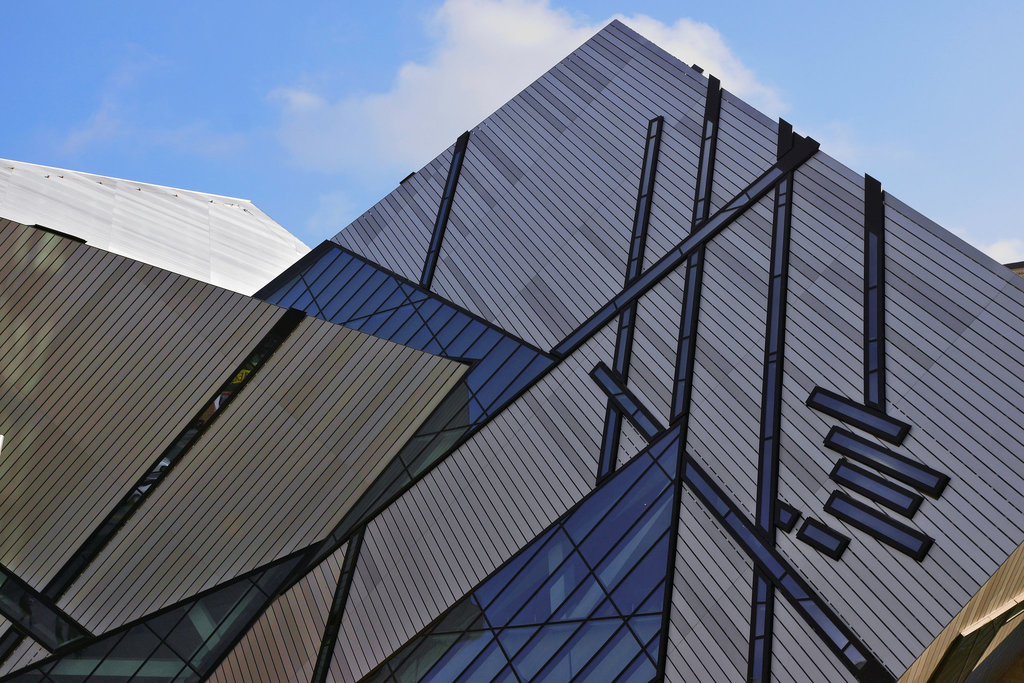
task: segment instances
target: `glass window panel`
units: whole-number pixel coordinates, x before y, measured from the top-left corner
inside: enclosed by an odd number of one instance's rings
[[[656,503],[641,509],[642,516],[625,537],[621,539],[595,569],[598,579],[609,589],[617,585],[626,574],[660,538],[664,538],[671,525],[670,507],[673,496],[673,489],[669,487],[664,490]],[[648,591],[654,587],[659,579],[664,577],[664,571],[647,586],[642,597],[646,597]],[[605,538],[605,544],[612,542],[616,537]]]
[[[440,683],[450,683],[465,670],[494,638],[493,633],[488,630],[466,633],[456,644],[452,646],[422,680]]]
[[[606,681],[612,683],[618,680],[622,672],[631,664],[638,653],[642,652],[642,648],[623,624],[619,629],[586,666],[581,674],[581,680],[585,680],[589,683]]]
[[[588,575],[580,584],[569,598],[555,613],[551,619],[558,621],[582,619],[589,617],[598,603],[604,599],[606,594],[603,588],[592,575]]]
[[[573,553],[554,572],[549,567],[550,576],[537,593],[526,602],[512,620],[510,624],[528,624],[546,622],[569,596],[589,571],[577,553]]]
[[[524,680],[531,680],[545,665],[549,660],[569,639],[582,624],[576,623],[556,623],[543,626],[539,632],[512,660],[512,664],[519,677]]]
[[[496,401],[513,383],[527,366],[538,355],[533,350],[521,346],[498,370],[495,374],[476,391],[476,398],[485,409],[493,405]],[[472,386],[472,378],[469,378],[470,386]]]
[[[470,350],[474,347],[477,341],[481,339],[489,330],[485,325],[471,318],[469,323],[448,345],[446,349],[446,354],[453,357],[476,358],[481,358],[483,354],[470,354]]]
[[[557,531],[558,527],[551,527],[536,539],[525,549],[515,556],[474,592],[474,596],[481,604],[486,606],[518,573],[527,562],[539,551],[543,548],[552,534]]]
[[[300,275],[309,283],[313,283],[327,270],[335,271],[339,270],[347,263],[352,260],[351,256],[337,249],[329,249],[324,252],[316,261],[308,266]]]
[[[474,598],[466,598],[461,601],[451,608],[431,630],[431,634],[448,633],[460,633],[471,628],[480,628],[484,626],[475,626],[474,622],[480,622],[483,612]]]
[[[495,330],[488,328],[462,355],[469,358],[483,358],[504,336]]]
[[[169,648],[162,643],[145,661],[132,679],[132,683],[163,683],[174,680],[185,668],[185,663]]]
[[[507,664],[507,660],[497,642],[492,640],[486,649],[468,667],[456,681],[456,683],[470,683],[476,681],[486,681],[495,680],[498,674]]]
[[[306,281],[311,291],[322,308],[331,303],[344,290],[354,291],[375,271],[371,267],[361,262],[354,260],[344,265],[339,271],[328,271],[315,282]]]
[[[416,649],[395,672],[395,679],[403,683],[412,683],[421,679],[441,658],[455,642],[458,636],[454,634],[444,634],[425,637]]]
[[[655,678],[656,670],[654,664],[641,652],[625,669],[619,676],[618,683],[647,683]]]
[[[368,324],[363,329],[376,336],[392,340],[399,331],[408,323],[411,316],[415,316],[415,311],[412,305],[405,305],[387,314],[380,314],[386,316],[382,323],[374,329]]]
[[[662,618],[660,614],[655,616],[642,616],[629,618],[627,622],[634,635],[638,638],[641,644],[645,645],[650,642],[657,636],[661,628],[662,622]]]
[[[488,412],[490,414],[494,413],[509,400],[519,392],[539,375],[547,370],[554,363],[550,359],[542,355],[536,355],[524,371],[517,377],[508,383],[506,387],[489,405]]]
[[[553,683],[568,681],[578,674],[596,652],[608,642],[622,623],[617,618],[585,622],[562,649],[554,655],[535,680]]]
[[[650,504],[654,500],[669,487],[669,483],[659,468],[653,467],[648,469],[642,477],[598,524],[580,546],[580,551],[586,561],[593,566],[599,563],[609,549],[609,545],[621,539],[630,527]]]
[[[158,638],[143,625],[130,628],[111,652],[105,657],[90,677],[89,681],[125,681],[133,675],[142,667],[143,663],[161,644]]]
[[[529,626],[517,626],[504,629],[499,633],[498,640],[507,657],[514,657],[534,636],[541,626],[531,625]]]
[[[659,581],[665,577],[667,569],[668,539],[667,531],[655,545],[621,582],[611,595],[613,601],[622,614],[635,613]]]
[[[237,635],[245,629],[267,603],[266,597],[257,589],[253,587],[220,623],[214,633],[209,637],[204,645],[189,662],[190,666],[198,671],[205,671],[220,657],[222,645],[233,641]]]
[[[665,582],[663,579],[635,612],[638,614],[644,614],[648,613],[661,612],[664,606],[664,598]]]
[[[514,579],[491,604],[486,606],[486,617],[493,627],[505,626],[522,605],[522,601],[532,594],[548,577],[551,570],[559,566],[573,550],[571,542],[563,532],[557,531]]]
[[[648,469],[652,464],[651,457],[646,453],[640,455],[605,481],[597,491],[583,502],[563,524],[566,531],[575,542],[581,542],[606,513],[641,477],[645,476]]]
[[[443,326],[439,328],[432,323],[432,327],[435,331],[435,337],[445,350],[467,329],[473,327],[473,320],[467,315],[457,311],[453,311],[453,315]]]

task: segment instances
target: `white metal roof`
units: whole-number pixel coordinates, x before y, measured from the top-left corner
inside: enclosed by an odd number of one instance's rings
[[[252,294],[308,251],[308,247],[247,200],[231,198],[32,164],[0,158],[0,217],[26,224],[38,224],[84,239],[90,245],[244,294]]]

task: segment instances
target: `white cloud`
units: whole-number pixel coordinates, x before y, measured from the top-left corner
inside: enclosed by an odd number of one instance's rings
[[[316,170],[360,172],[417,169],[447,147],[463,130],[470,129],[598,31],[606,22],[591,24],[549,4],[548,0],[446,0],[431,19],[429,27],[439,38],[431,57],[422,63],[411,62],[401,65],[389,90],[328,101],[314,90],[285,86],[270,94],[282,109],[281,139],[299,166]],[[687,63],[695,63],[719,77],[726,88],[773,114],[784,108],[776,92],[762,82],[734,56],[717,31],[707,25],[684,18],[669,25],[643,15],[616,17]]]
[[[1024,261],[1024,239],[1011,238],[1002,240],[986,245],[979,246],[985,253],[1000,263],[1007,263]]]

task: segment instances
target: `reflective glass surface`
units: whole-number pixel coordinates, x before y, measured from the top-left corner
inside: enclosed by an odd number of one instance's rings
[[[655,675],[661,632],[666,574],[671,564],[668,556],[672,519],[673,481],[679,449],[678,431],[658,441],[609,478],[600,487],[363,680],[374,681],[438,681],[503,679],[549,681],[649,680]]]

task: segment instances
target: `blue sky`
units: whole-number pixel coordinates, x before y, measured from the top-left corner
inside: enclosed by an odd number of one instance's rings
[[[1024,2],[1007,2],[713,3],[502,0],[355,3],[179,2],[172,5],[108,0],[102,3],[55,2],[11,3],[5,6],[6,52],[0,79],[6,98],[0,114],[0,157],[250,199],[310,246],[330,236],[513,94],[616,15],[686,61],[701,64],[748,101],[822,141],[823,149],[856,170],[880,178],[885,189],[1002,261],[1024,260],[1024,221],[1016,204],[1024,184],[1024,135],[1021,131]]]

